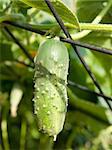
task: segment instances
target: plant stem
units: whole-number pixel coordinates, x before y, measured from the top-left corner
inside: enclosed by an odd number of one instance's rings
[[[0,145],[0,150],[3,150],[1,143]]]
[[[68,38],[59,37],[61,38],[59,39],[64,42],[74,44],[78,46],[86,48],[90,50],[96,51],[104,54],[112,55],[112,50],[107,49],[100,47],[99,47],[95,45],[89,45],[91,44],[84,43],[77,41],[72,40]]]
[[[9,150],[8,136],[7,129],[7,123],[6,119],[3,119],[1,123],[2,136],[4,148],[4,150]]]
[[[23,65],[27,67],[29,67],[33,69],[34,67],[34,65],[26,64],[25,62],[15,59],[12,61]]]
[[[16,27],[20,27],[19,28],[27,30],[41,35],[45,35],[46,33],[47,32],[42,30],[48,30],[54,26],[56,25],[57,26],[56,24],[48,25],[50,24],[44,24],[46,25],[39,24],[35,25],[26,23],[19,22],[9,21],[4,21],[3,24],[7,25],[8,24]]]
[[[47,24],[45,24],[45,26],[41,24],[34,25],[25,23],[13,22],[5,21],[7,22],[3,22],[7,25],[8,24],[13,26],[18,27],[22,29],[23,29],[36,33],[43,35],[45,35],[46,31],[42,31],[41,29],[47,30],[49,29],[57,26],[58,28],[58,25],[56,24],[50,24],[50,26]],[[102,48],[97,46],[84,43],[76,42],[69,39],[65,39],[61,37],[61,41],[69,43],[74,43],[76,45],[87,48],[91,50],[97,51],[100,52],[107,54],[112,55],[112,51],[108,50],[109,49]],[[107,31],[112,31],[112,25],[100,24],[93,24],[87,23],[87,24],[85,23],[81,23],[83,24],[82,27],[84,29],[88,29]],[[76,28],[77,30],[77,27],[71,24],[67,23],[65,23],[65,26],[71,29]]]
[[[11,32],[7,27],[4,27],[5,30],[10,36],[16,44],[20,47],[23,52],[32,63],[34,63],[33,59],[30,54],[29,54],[27,50],[19,41]]]
[[[53,144],[53,138],[48,136],[44,134],[41,134],[40,141],[39,150],[52,150]]]
[[[108,4],[104,7],[104,8],[96,17],[93,21],[92,24],[98,24],[102,19],[103,18],[110,8],[112,4],[112,0],[109,0]],[[77,40],[82,38],[88,35],[91,31],[92,30],[87,30],[89,31],[83,30],[85,31],[82,31],[78,33],[77,32],[74,36],[73,34],[72,37],[74,40]]]
[[[25,141],[26,137],[25,139],[27,126],[25,121],[22,121],[21,126],[21,131],[20,144],[20,150],[25,150]]]
[[[80,25],[81,30],[88,30],[95,31],[99,31],[112,32],[112,25],[110,24],[103,24],[89,23],[79,23]],[[69,28],[67,29],[78,29],[78,27],[74,25],[69,23],[65,23],[65,26]],[[78,34],[78,33],[77,32],[77,34]]]
[[[43,35],[45,35],[47,30],[49,30],[55,27],[55,28],[59,28],[59,25],[57,23],[49,24],[35,24],[37,25],[31,24],[18,22],[10,21],[5,21],[2,23],[6,25],[8,24],[13,26],[18,27],[22,29],[23,29],[33,32]],[[112,32],[112,25],[110,24],[104,24],[88,23],[79,23],[80,25],[81,30],[85,30],[98,31]],[[68,23],[64,23],[65,26],[69,29],[79,29],[78,27],[72,24]]]
[[[86,87],[76,83],[69,80],[68,83],[69,85],[77,88],[86,92],[90,92],[89,93],[97,95],[97,96],[105,98],[111,101],[112,101],[112,98],[104,95],[91,90]]]

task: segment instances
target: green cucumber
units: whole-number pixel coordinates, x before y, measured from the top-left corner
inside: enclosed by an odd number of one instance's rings
[[[39,50],[36,56],[34,61],[35,63],[35,74],[34,79],[35,85],[34,100],[33,98],[34,104],[34,111],[36,115],[38,120],[38,124],[39,128],[42,132],[54,137],[54,141],[55,141],[57,136],[59,133],[63,128],[66,113],[67,109],[67,91],[66,86],[67,82],[67,78],[69,63],[69,58],[67,49],[63,43],[57,40],[51,39],[49,39],[40,45]]]

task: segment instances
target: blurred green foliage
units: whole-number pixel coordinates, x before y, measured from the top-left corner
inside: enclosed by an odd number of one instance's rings
[[[41,134],[38,130],[36,117],[34,114],[32,98],[33,98],[33,78],[34,72],[33,68],[28,65],[32,65],[32,62],[26,57],[21,49],[14,43],[12,39],[4,29],[4,24],[0,22],[0,29],[1,27],[0,36],[0,128],[0,149],[9,150],[42,150],[46,149],[47,150],[51,149],[62,150],[112,150],[112,114],[109,110],[107,106],[102,98],[90,93],[81,90],[75,87],[68,85],[68,93],[69,103],[68,110],[64,127],[63,131],[59,135],[55,143],[46,135]],[[17,15],[14,21],[23,23],[23,22],[35,24],[40,24],[44,25],[46,23],[51,24],[57,21],[49,14],[44,11],[34,8],[23,3],[19,1],[13,0],[0,0],[0,20],[2,20],[4,15],[6,21],[12,19],[7,16],[10,15]],[[90,51],[84,48],[78,47],[80,51],[82,56],[88,64],[95,75],[101,86],[106,96],[112,96],[112,60],[111,56]],[[91,22],[97,15],[101,11],[108,1],[106,0],[98,0],[94,1],[88,0],[63,0],[63,2],[67,4],[69,8],[75,12],[80,22]],[[93,90],[97,90],[92,82],[90,78],[77,57],[75,53],[69,44],[65,44],[68,49],[70,60],[69,72],[68,79],[76,83],[87,87]],[[7,25],[7,26],[15,36],[25,47],[32,57],[33,59],[37,52],[40,44],[42,42],[47,38],[50,38],[50,36],[42,36],[13,26]],[[94,44],[103,47],[107,48],[112,49],[112,33],[100,32],[94,31],[87,36],[79,40],[84,42]],[[102,23],[112,23],[112,7],[105,16],[102,21]],[[15,108],[18,113],[13,116],[11,112],[12,106],[12,102]],[[15,97],[11,98],[11,92],[13,95],[15,91]],[[66,15],[61,9],[61,15]],[[69,23],[69,17],[66,21]],[[70,32],[76,32],[75,30]],[[19,87],[15,86],[15,83]]]

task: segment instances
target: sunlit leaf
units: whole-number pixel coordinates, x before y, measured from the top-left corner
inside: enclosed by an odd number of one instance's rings
[[[73,13],[65,4],[64,6],[64,2],[63,4],[60,0],[55,0],[55,1],[53,0],[51,1],[53,5],[57,11],[60,17],[65,20],[65,21],[75,25],[79,27],[78,19],[77,18],[75,14],[73,14]],[[39,9],[37,10],[42,10],[47,12],[49,13],[50,11],[45,2],[43,1],[45,0],[36,0],[38,1],[32,0],[19,0],[30,6]]]
[[[103,8],[107,5],[108,1],[106,0],[74,0],[75,6],[74,5],[76,12],[76,13],[78,17],[78,19],[82,22],[92,22],[93,20]],[[112,6],[105,16],[102,21],[104,23],[112,23]]]

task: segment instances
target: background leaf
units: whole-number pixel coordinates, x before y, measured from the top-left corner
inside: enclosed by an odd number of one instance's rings
[[[73,7],[77,8],[75,10],[77,15],[80,22],[90,22],[90,24],[93,20],[102,9],[107,5],[108,1],[106,0],[93,0],[95,1],[91,0],[76,0],[76,1],[74,0],[75,6]],[[112,17],[112,10],[111,12],[112,7],[111,7],[107,14],[105,16],[102,21],[102,23],[112,23],[111,19]]]
[[[69,11],[71,10],[65,6],[67,5],[64,5],[61,1],[57,0],[55,1],[51,1],[53,5],[59,14],[61,18],[65,20],[65,21],[75,25],[79,27],[79,25],[77,17],[75,16],[76,15],[71,12],[73,11]],[[30,1],[32,0],[20,0],[23,2],[27,4],[32,7],[39,9],[37,10],[42,10],[48,12],[50,12],[49,9],[44,1],[42,0],[32,1],[34,0]]]

